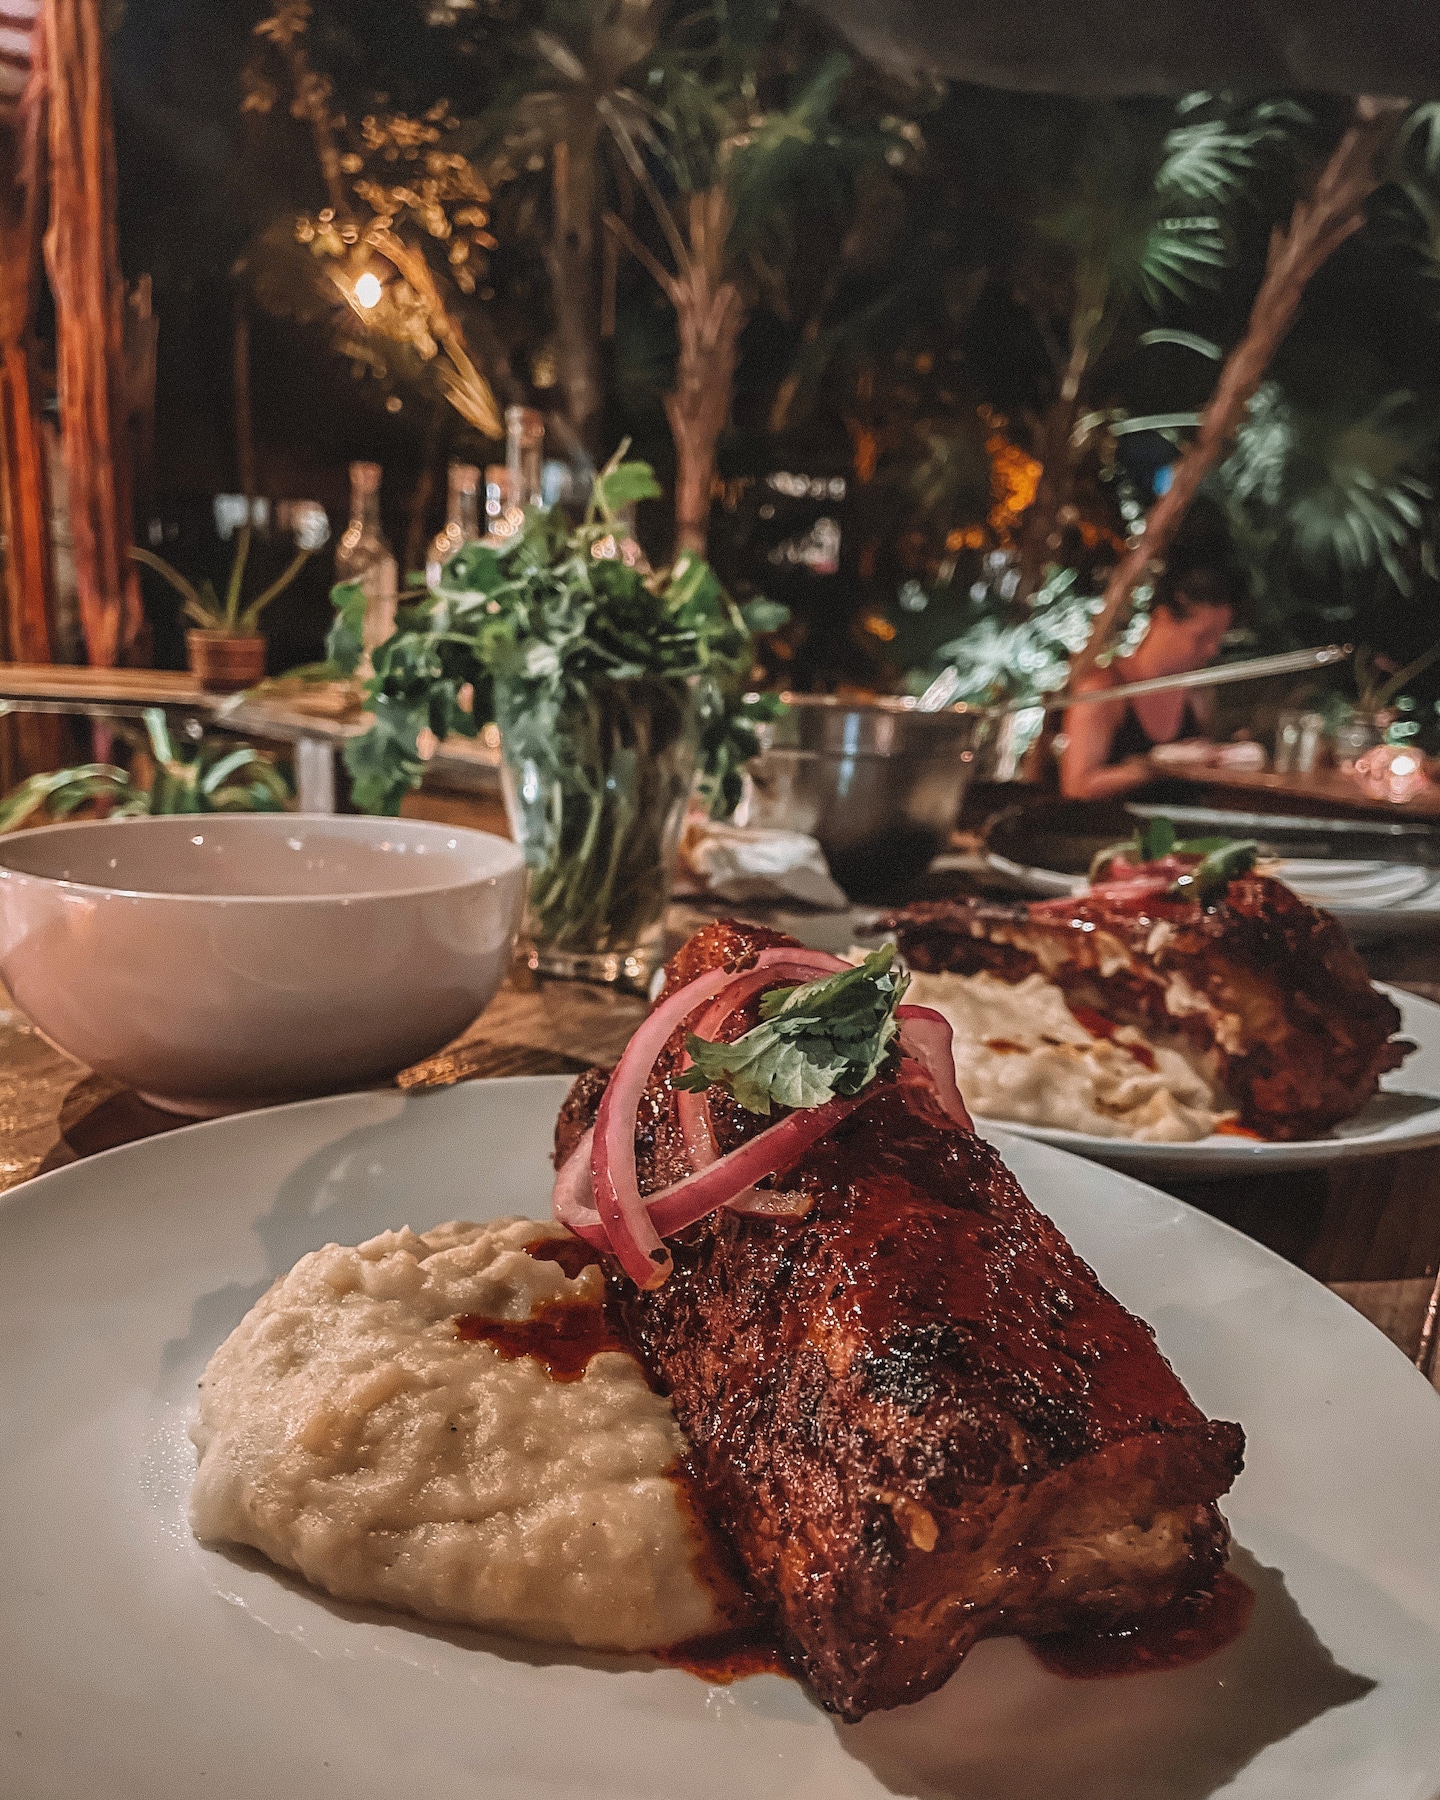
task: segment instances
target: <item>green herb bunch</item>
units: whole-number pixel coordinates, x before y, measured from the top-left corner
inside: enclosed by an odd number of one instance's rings
[[[852,968],[801,986],[776,988],[763,995],[759,1023],[732,1042],[711,1042],[690,1034],[686,1045],[693,1066],[675,1079],[675,1085],[698,1093],[715,1084],[727,1088],[745,1110],[768,1116],[773,1103],[791,1109],[820,1106],[835,1098],[857,1095],[875,1078],[899,1029],[896,1011],[910,979],[894,966],[894,945],[885,945]]]
[[[648,464],[622,461],[624,446],[597,477],[583,523],[572,528],[559,508],[532,511],[519,534],[499,546],[468,544],[451,560],[436,591],[400,609],[395,634],[375,650],[365,697],[374,725],[345,747],[356,801],[367,812],[393,813],[423,775],[420,733],[473,735],[496,717],[496,683],[523,691],[530,731],[542,734],[594,700],[601,684],[650,678],[697,682],[702,777],[714,812],[729,811],[739,799],[742,763],[756,752],[755,722],[774,713],[773,697],[744,697],[756,632],[779,629],[788,616],[784,608],[760,599],[738,608],[704,560],[686,555],[658,574],[634,566],[620,554],[624,508],[662,492]],[[333,590],[338,616],[328,644],[330,659],[345,673],[354,673],[362,657],[363,590],[354,582]]]
[[[421,733],[474,735],[490,719],[501,727],[511,815],[531,872],[527,932],[537,943],[568,953],[609,953],[637,946],[663,911],[678,833],[697,772],[713,811],[729,811],[738,799],[743,762],[758,749],[754,724],[772,702],[745,700],[755,632],[782,624],[785,611],[761,601],[741,611],[703,560],[689,555],[652,574],[629,548],[622,510],[661,492],[647,464],[621,461],[624,446],[596,479],[584,521],[573,527],[559,509],[532,511],[512,540],[467,545],[452,558],[433,593],[399,611],[396,632],[375,650],[366,700],[374,725],[345,749],[356,802],[367,811],[393,813],[424,773]],[[364,593],[342,586],[329,654],[346,671],[360,664]]]

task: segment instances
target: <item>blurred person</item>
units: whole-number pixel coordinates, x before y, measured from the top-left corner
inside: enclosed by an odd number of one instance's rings
[[[1214,689],[1181,689],[1113,701],[1094,701],[1067,709],[1064,715],[1065,748],[1060,760],[1060,790],[1066,798],[1096,800],[1127,795],[1155,780],[1157,773],[1148,756],[1156,745],[1204,739],[1214,711]],[[1076,692],[1093,692],[1134,682],[1202,669],[1213,663],[1235,619],[1240,592],[1239,576],[1221,563],[1201,562],[1161,578],[1145,636],[1133,654],[1089,673],[1078,682]]]

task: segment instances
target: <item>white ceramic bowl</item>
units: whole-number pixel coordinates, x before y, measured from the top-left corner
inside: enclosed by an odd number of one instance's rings
[[[283,815],[185,816],[59,825],[0,839],[0,978],[45,1038],[92,1068],[172,1110],[200,1113],[338,1089],[389,1076],[458,1036],[490,1002],[510,963],[524,896],[524,861],[514,844],[481,832],[404,819]]]

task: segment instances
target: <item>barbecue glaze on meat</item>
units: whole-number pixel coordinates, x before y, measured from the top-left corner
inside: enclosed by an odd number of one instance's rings
[[[1072,1005],[1092,1008],[1116,1023],[1178,1040],[1237,1108],[1241,1125],[1271,1139],[1313,1138],[1360,1111],[1377,1090],[1380,1075],[1398,1066],[1411,1046],[1391,1039],[1401,1022],[1397,1008],[1375,988],[1339,924],[1271,877],[1252,873],[1234,878],[1206,904],[1135,891],[1134,885],[1101,886],[1073,899],[1011,906],[973,901],[915,904],[880,919],[880,928],[895,933],[903,959],[917,972],[986,972],[1015,983],[1038,971],[1062,988]]]
[[[1159,1353],[1149,1328],[1119,1305],[1023,1193],[990,1147],[883,1076],[871,1097],[783,1178],[815,1198],[808,1215],[774,1220],[722,1211],[677,1242],[673,1278],[646,1294],[617,1279],[628,1334],[671,1400],[693,1452],[694,1473],[758,1600],[824,1706],[848,1719],[917,1699],[943,1683],[979,1637],[1108,1625],[1208,1585],[1222,1565],[1229,1534],[1214,1504],[1241,1467],[1241,1428],[1205,1419]],[[687,1171],[669,1084],[683,1039],[677,1032],[653,1074],[636,1141],[643,1193]],[[739,967],[780,936],[723,922],[696,935],[671,965],[670,991],[719,963]],[[579,1081],[556,1127],[560,1161],[592,1119],[604,1078]],[[712,1112],[724,1148],[765,1124],[715,1098]]]

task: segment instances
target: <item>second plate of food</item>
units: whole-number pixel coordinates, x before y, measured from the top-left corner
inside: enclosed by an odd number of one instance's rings
[[[1353,1117],[1338,1124],[1327,1135],[1288,1141],[1259,1138],[1228,1127],[1188,1141],[1148,1141],[1130,1136],[1101,1136],[1096,1133],[988,1114],[971,1085],[965,1087],[978,1128],[1029,1137],[1106,1164],[1144,1175],[1169,1175],[1199,1179],[1259,1170],[1285,1170],[1329,1165],[1337,1161],[1388,1155],[1440,1143],[1440,1006],[1403,991],[1380,986],[1401,1012],[1400,1035],[1416,1046],[1400,1069],[1382,1077],[1379,1092]]]

